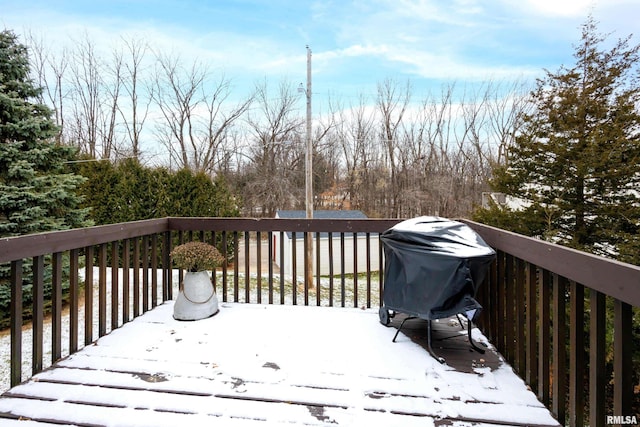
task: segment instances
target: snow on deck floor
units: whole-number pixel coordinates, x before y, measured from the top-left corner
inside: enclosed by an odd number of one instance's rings
[[[439,363],[420,346],[405,338],[392,343],[396,329],[383,327],[378,321],[377,310],[223,303],[219,313],[211,318],[194,322],[179,322],[172,318],[173,302],[168,302],[127,324],[0,397],[0,425],[34,426],[68,424],[87,426],[179,426],[219,425],[231,426],[315,425],[370,426],[429,426],[558,425],[548,411],[506,363],[495,370],[485,367],[464,373]]]

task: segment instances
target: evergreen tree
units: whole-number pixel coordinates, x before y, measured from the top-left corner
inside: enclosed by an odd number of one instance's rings
[[[620,40],[608,51],[603,48],[606,37],[597,33],[596,23],[591,16],[583,26],[581,42],[575,48],[574,57],[577,63],[571,68],[562,68],[556,73],[547,71],[545,79],[539,79],[531,97],[534,106],[533,113],[525,117],[523,127],[509,156],[509,162],[496,170],[492,184],[496,190],[528,200],[533,204],[519,215],[530,223],[543,224],[545,229],[542,234],[547,238],[573,247],[608,256],[616,256],[623,261],[640,263],[640,192],[640,91],[638,68],[638,55],[640,46],[629,46],[630,37]]]
[[[164,168],[147,168],[141,165],[137,159],[128,159],[114,164],[106,160],[82,163],[77,169],[87,180],[81,187],[86,206],[91,208],[92,219],[98,224],[107,224],[173,216],[194,217],[202,216],[229,217],[238,216],[238,208],[235,200],[223,178],[219,177],[213,180],[203,173],[194,173],[186,168],[173,174]]]
[[[55,142],[57,131],[49,109],[36,101],[40,90],[29,77],[29,59],[26,47],[18,42],[17,37],[11,31],[0,31],[0,237],[13,236],[32,233],[71,228],[88,225],[86,210],[79,208],[80,199],[76,192],[77,187],[84,179],[68,171],[65,162],[74,159],[75,150]]]

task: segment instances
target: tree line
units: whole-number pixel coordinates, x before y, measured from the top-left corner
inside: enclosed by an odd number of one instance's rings
[[[638,46],[630,45],[631,35],[607,49],[607,36],[598,34],[596,21],[591,16],[584,25],[582,38],[575,51],[575,65],[548,72],[533,85],[490,81],[474,84],[445,83],[438,92],[416,97],[411,81],[382,80],[373,95],[362,94],[356,100],[330,99],[328,110],[313,119],[313,183],[316,208],[359,209],[371,217],[408,217],[433,214],[448,217],[469,216],[513,230],[637,263],[639,203],[638,116]],[[257,82],[251,93],[238,97],[229,78],[213,71],[213,64],[184,61],[177,55],[160,52],[141,39],[123,39],[106,57],[87,36],[55,51],[32,34],[27,37],[30,55],[27,65],[35,90],[29,96],[52,109],[56,147],[74,147],[82,159],[120,162],[130,158],[145,166],[155,163],[146,141],[152,140],[168,154],[162,167],[169,171],[187,170],[225,185],[241,215],[272,216],[276,210],[304,207],[304,120],[297,106],[301,97],[290,82]],[[503,203],[479,209],[482,192],[496,190],[520,201],[518,207]],[[78,170],[93,174],[102,169],[86,167]]]
[[[166,153],[162,165],[172,170],[187,169],[214,177],[222,175],[234,193],[243,201],[243,215],[272,216],[277,209],[300,208],[304,205],[304,160],[305,120],[299,110],[300,96],[291,81],[258,81],[246,95],[237,95],[230,78],[213,70],[216,64],[186,61],[178,55],[161,52],[142,39],[121,39],[116,48],[106,54],[86,35],[55,51],[43,38],[30,33],[27,38],[35,83],[43,88],[38,101],[53,108],[60,143],[76,147],[83,156],[114,161],[132,157],[149,166],[159,162],[148,141]],[[313,182],[316,208],[323,207],[360,209],[372,217],[408,217],[421,214],[467,217],[487,186],[493,164],[501,164],[526,109],[527,84],[490,81],[474,84],[445,83],[437,94],[415,95],[411,82],[387,79],[378,83],[375,94],[363,94],[355,100],[331,99],[328,111],[313,117]]]

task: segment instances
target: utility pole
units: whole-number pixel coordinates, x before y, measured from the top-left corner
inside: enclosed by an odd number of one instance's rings
[[[305,184],[306,188],[305,195],[306,217],[308,219],[313,219],[313,195],[312,180],[313,176],[312,169],[312,129],[311,116],[312,112],[311,107],[312,92],[311,71],[311,50],[307,44],[307,75],[306,98],[307,103],[306,107],[306,145],[305,168]]]
[[[312,137],[312,111],[311,107],[312,93],[311,56],[311,49],[307,44],[307,75],[306,98],[307,102],[306,115],[306,145],[305,168],[305,196],[306,218],[313,219],[313,175],[312,171],[313,165],[312,152],[313,154]],[[309,231],[306,235],[305,264],[305,288],[309,289],[314,287],[313,280],[313,239],[312,235]]]

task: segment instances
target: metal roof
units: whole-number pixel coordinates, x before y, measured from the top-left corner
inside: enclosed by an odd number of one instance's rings
[[[313,210],[313,219],[364,219],[368,218],[362,211],[358,210]],[[278,210],[276,213],[276,218],[285,218],[289,219],[306,218],[306,210]]]

